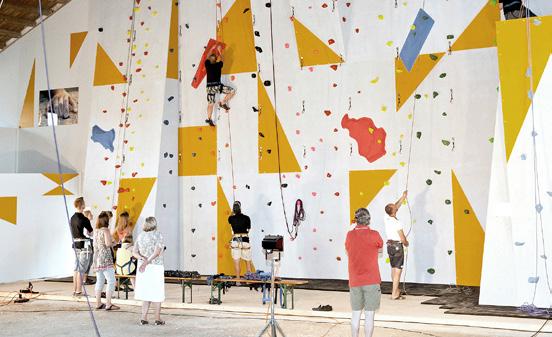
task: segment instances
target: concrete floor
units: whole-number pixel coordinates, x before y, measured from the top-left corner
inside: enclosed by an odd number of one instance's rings
[[[138,326],[140,308],[137,301],[117,301],[123,309],[116,312],[94,311],[102,337],[117,336],[134,337],[151,336],[236,337],[254,336],[264,326],[267,307],[260,303],[261,295],[246,288],[233,288],[223,297],[223,305],[208,305],[209,288],[205,286],[194,286],[194,304],[180,304],[181,289],[176,285],[167,285],[167,302],[162,314],[167,326]],[[381,309],[376,316],[376,337],[412,337],[428,336],[451,337],[530,337],[542,325],[543,321],[534,319],[516,319],[500,317],[445,315],[438,307],[420,304],[426,297],[410,297],[403,301],[391,301],[384,296]],[[66,283],[34,282],[35,290],[40,291],[41,296],[26,303],[2,305],[8,298],[9,292],[24,288],[24,283],[0,285],[0,336],[57,336],[95,336],[86,304],[70,298],[71,285]],[[296,310],[278,310],[278,320],[287,336],[322,337],[342,337],[350,335],[348,294],[340,292],[327,292],[303,290],[296,293]],[[310,308],[321,304],[331,304],[335,311],[328,313],[314,313]],[[545,329],[538,337],[552,337],[552,322]],[[88,286],[90,293],[93,288]]]

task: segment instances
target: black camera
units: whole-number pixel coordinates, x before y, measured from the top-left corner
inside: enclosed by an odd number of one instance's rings
[[[275,252],[283,252],[284,250],[283,241],[284,243],[283,236],[277,235],[266,235],[262,241],[262,248],[266,250],[269,250]]]

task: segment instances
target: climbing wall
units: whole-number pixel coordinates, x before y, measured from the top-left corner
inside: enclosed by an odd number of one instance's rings
[[[133,9],[133,1],[97,1],[91,4],[89,30],[86,38],[92,43],[95,60],[93,67],[92,97],[84,185],[84,195],[95,211],[114,209],[117,214],[128,210],[132,226],[138,226],[135,235],[139,233],[145,217],[155,215],[157,206],[157,186],[161,178],[165,187],[171,175],[177,176],[176,170],[164,169],[171,164],[160,163],[165,151],[161,148],[163,132],[169,118],[174,124],[174,110],[165,94],[170,87],[167,70],[169,37],[172,7],[171,1],[139,1]],[[160,229],[172,232],[178,229],[160,220]]]
[[[552,193],[548,162],[551,155],[550,146],[552,139],[546,128],[551,126],[550,111],[552,107],[549,95],[552,85],[552,44],[549,38],[552,33],[552,17],[547,16],[526,20],[505,21],[497,25],[497,38],[499,55],[501,100],[498,109],[492,169],[491,186],[487,222],[487,228],[493,234],[485,240],[485,253],[480,302],[516,306],[527,303],[542,307],[550,307],[552,296],[552,281],[550,277],[550,257],[552,253],[550,222]]]
[[[425,2],[309,1],[274,2],[255,0],[181,1],[182,21],[182,111],[179,138],[181,205],[181,222],[184,233],[183,258],[185,267],[207,273],[233,272],[228,247],[230,229],[226,220],[232,200],[241,200],[244,210],[252,219],[253,262],[260,269],[266,268],[260,242],[266,234],[283,234],[286,238],[282,274],[289,277],[347,278],[347,261],[343,243],[355,208],[368,207],[372,214],[373,227],[383,234],[384,204],[396,201],[408,183],[411,214],[405,206],[398,212],[411,241],[406,279],[413,282],[478,285],[480,280],[497,100],[498,75],[495,24],[499,19],[498,6],[485,0],[466,2]],[[229,112],[215,111],[216,129],[205,126],[206,104],[204,81],[196,90],[190,85],[207,41],[217,35],[226,45],[223,82],[238,89]],[[306,216],[294,241],[288,237],[286,222],[291,226],[294,203],[299,198],[304,201]],[[389,261],[383,255],[380,265],[384,279],[388,279]]]

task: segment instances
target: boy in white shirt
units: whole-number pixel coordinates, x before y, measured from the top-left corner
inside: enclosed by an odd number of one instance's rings
[[[396,215],[398,210],[403,203],[407,196],[407,191],[404,191],[400,199],[395,203],[386,205],[385,208],[386,215],[384,218],[385,229],[387,240],[387,250],[389,257],[392,270],[391,269],[392,289],[392,300],[404,299],[404,296],[401,296],[399,287],[403,264],[404,264],[404,250],[403,246],[408,247],[409,243],[403,231],[403,224],[398,220]]]

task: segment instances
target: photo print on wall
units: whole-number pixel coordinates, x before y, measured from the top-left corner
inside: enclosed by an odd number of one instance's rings
[[[71,87],[73,88],[52,89],[49,96],[48,90],[40,91],[39,100],[40,100],[38,126],[49,126],[53,123],[56,125],[72,125],[78,123],[78,109],[79,91],[78,87]]]

